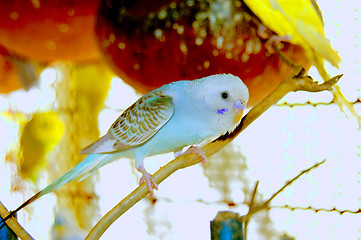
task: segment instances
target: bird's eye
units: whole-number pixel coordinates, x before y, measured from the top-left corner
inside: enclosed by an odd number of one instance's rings
[[[222,96],[223,99],[227,99],[228,97],[228,93],[226,92],[222,92],[221,96]]]

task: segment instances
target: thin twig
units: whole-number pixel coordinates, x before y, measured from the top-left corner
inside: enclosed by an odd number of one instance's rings
[[[267,97],[260,103],[250,110],[247,115],[243,117],[241,122],[236,128],[233,133],[224,135],[203,147],[202,148],[207,158],[217,152],[230,142],[264,112],[270,107],[275,104],[288,93],[292,91],[304,90],[316,92],[317,91],[330,90],[335,83],[340,79],[342,75],[336,76],[323,84],[319,84],[307,76],[303,76],[304,71],[300,71],[285,80]],[[148,194],[147,187],[143,184],[142,184],[119,203],[103,217],[100,220],[93,228],[85,239],[99,239],[102,234],[106,231],[113,222],[134,205]],[[190,154],[178,157],[157,171],[153,176],[156,182],[159,184],[176,171],[199,163],[202,159],[197,154]]]
[[[249,206],[249,210],[246,216],[245,215],[245,220],[249,220],[251,216],[258,212],[262,210],[265,210],[270,208],[269,206],[270,202],[286,188],[289,186],[299,178],[306,173],[307,173],[313,169],[317,168],[317,167],[326,162],[326,160],[322,160],[324,161],[317,163],[311,167],[302,171],[296,176],[290,180],[286,182],[287,183],[276,192],[266,201],[264,202],[260,205],[251,205]]]
[[[10,218],[6,223],[20,239],[25,240],[34,240],[30,234],[17,222],[15,218]],[[5,207],[0,200],[0,215],[2,219],[6,217],[9,213],[7,209]],[[0,221],[0,227],[2,227],[2,224],[5,224],[5,222]]]
[[[255,198],[256,196],[259,183],[259,181],[257,181],[252,194],[251,200],[249,204],[249,208],[250,210],[253,206],[255,202]],[[247,232],[249,220],[249,218],[244,218],[244,234],[245,240],[247,240]]]
[[[311,167],[302,171],[295,177],[289,181],[275,193],[263,204],[268,205],[269,205],[270,202],[280,193],[286,188],[290,185],[300,177],[306,173],[326,162],[326,159],[322,161],[318,163],[317,163]]]
[[[354,214],[354,215],[359,214],[361,213],[361,208],[357,209],[359,210],[342,209],[342,210],[335,207],[331,209],[321,208],[315,208],[311,206],[306,207],[292,206],[288,205],[284,205],[282,206],[272,206],[269,208],[278,208],[289,209],[290,211],[299,210],[308,211],[306,210],[312,211],[316,213],[322,212],[333,213],[337,213],[341,215],[345,213]]]
[[[255,201],[255,199],[259,183],[259,181],[257,181],[252,194],[251,200],[249,204],[250,207],[254,205]]]

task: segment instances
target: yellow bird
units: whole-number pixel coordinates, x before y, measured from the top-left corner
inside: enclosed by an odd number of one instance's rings
[[[19,143],[20,147],[18,154],[18,159],[19,171],[22,177],[28,179],[35,181],[37,177],[37,173],[46,165],[46,154],[54,148],[61,138],[64,131],[64,124],[59,119],[57,114],[53,112],[47,112],[43,113],[35,113],[29,121],[25,123],[22,129]]]
[[[337,52],[332,48],[328,39],[326,39],[324,31],[324,25],[321,12],[315,0],[294,0],[290,1],[286,0],[244,0],[244,2],[257,17],[261,20],[262,24],[274,32],[282,40],[286,40],[292,43],[303,47],[308,57],[316,68],[324,81],[328,80],[330,77],[324,67],[324,60],[328,61],[334,66],[338,68],[341,61],[342,61]],[[342,94],[338,86],[336,85],[333,92],[335,97],[335,102],[339,105],[342,110],[345,105],[348,108],[352,115],[358,119],[360,125],[361,127],[361,119],[353,108],[352,104],[347,101]]]
[[[316,67],[323,79],[328,79],[328,75],[324,68],[323,59],[328,60],[333,66],[337,67],[341,61],[341,59],[336,51],[331,46],[329,42],[325,37],[323,21],[316,3],[311,0],[295,0],[291,1],[285,0],[243,0],[252,11],[262,22],[267,27],[281,37],[289,37],[289,42],[303,47],[308,57]]]

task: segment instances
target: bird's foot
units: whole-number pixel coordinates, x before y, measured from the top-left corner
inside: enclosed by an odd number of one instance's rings
[[[291,39],[291,37],[287,35],[283,36],[272,35],[267,41],[265,44],[265,47],[270,54],[273,54],[275,52],[274,48],[274,44],[277,48],[282,49],[281,42],[289,42]]]
[[[257,23],[257,34],[260,38],[265,39],[269,38],[270,34],[270,30],[261,23],[259,23],[261,22]]]
[[[142,175],[141,179],[140,177],[139,185],[140,185],[144,183],[146,184],[148,189],[151,196],[152,197],[154,198],[153,188],[154,189],[158,190],[158,185],[154,179],[152,175],[147,172],[144,167],[140,167],[136,169],[143,174]]]
[[[203,166],[207,163],[208,159],[205,154],[203,150],[199,147],[195,146],[191,146],[181,155],[191,154],[189,153],[194,153],[201,157],[201,162]]]

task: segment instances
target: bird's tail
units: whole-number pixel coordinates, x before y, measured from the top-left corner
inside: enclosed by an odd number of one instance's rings
[[[91,154],[81,162],[73,168],[63,175],[54,181],[42,190],[37,193],[13,211],[0,222],[0,228],[2,228],[5,222],[13,216],[20,210],[42,196],[52,192],[66,184],[82,176],[88,176],[89,173],[93,173],[92,169],[98,169],[99,167],[105,165],[101,162],[110,155],[106,154]]]
[[[351,103],[346,99],[342,93],[340,87],[336,83],[333,87],[333,91],[332,92],[334,96],[334,101],[339,107],[344,114],[348,117],[351,114],[358,122],[360,130],[361,128],[361,117],[357,112],[354,107],[352,103]],[[326,81],[330,79],[330,77],[325,69],[323,59],[315,55],[313,61],[314,59],[314,64],[323,80]]]

